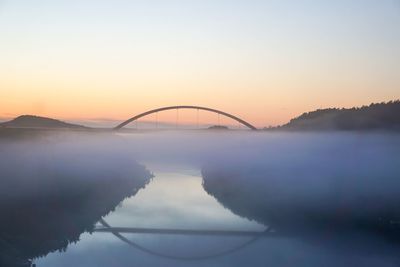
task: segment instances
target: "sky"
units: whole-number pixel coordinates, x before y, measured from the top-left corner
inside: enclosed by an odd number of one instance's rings
[[[212,0],[192,1],[183,0],[103,1],[0,0],[0,117],[9,118],[24,114],[33,114],[67,120],[123,120],[150,109],[172,105],[199,105],[218,109],[234,114],[259,127],[281,124],[304,112],[320,108],[361,106],[374,102],[400,99],[400,0],[318,1],[257,1]],[[182,121],[195,121],[194,112],[186,111],[180,114]],[[159,115],[160,121],[173,121],[175,112]],[[215,115],[202,114],[203,121],[215,120]]]

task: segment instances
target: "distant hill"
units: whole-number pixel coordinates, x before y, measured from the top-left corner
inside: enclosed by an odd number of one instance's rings
[[[209,130],[228,130],[230,129],[226,126],[220,125],[214,125],[207,128]]]
[[[82,129],[87,128],[87,127],[79,125],[67,123],[59,120],[49,118],[30,115],[22,115],[10,121],[2,123],[0,123],[0,127],[21,128],[55,128],[59,129],[62,128],[73,129],[77,129],[81,128]]]
[[[347,109],[343,108],[341,109],[335,108],[323,109],[319,109],[315,111],[304,113],[298,117],[291,120],[287,124],[277,127],[268,129],[289,130],[376,130],[400,130],[400,100],[383,103],[373,103],[368,106],[365,106],[357,108],[355,107]]]

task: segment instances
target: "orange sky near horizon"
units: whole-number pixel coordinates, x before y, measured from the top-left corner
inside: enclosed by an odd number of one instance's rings
[[[319,3],[314,5],[307,1],[255,1],[252,5],[245,1],[206,1],[194,4],[181,1],[162,2],[88,1],[84,3],[72,1],[39,1],[34,4],[29,1],[4,1],[0,7],[0,117],[9,118],[24,114],[32,114],[67,120],[110,119],[123,120],[150,109],[173,105],[195,105],[215,108],[238,116],[259,127],[282,124],[304,112],[320,108],[361,106],[400,98],[400,26],[400,6],[392,1],[371,2],[345,1]],[[180,115],[182,121],[195,121],[195,116],[188,110]],[[160,115],[160,120],[175,121],[175,113]],[[216,115],[203,113],[202,118],[213,120]]]

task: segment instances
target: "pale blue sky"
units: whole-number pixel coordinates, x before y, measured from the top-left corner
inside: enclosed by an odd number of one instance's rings
[[[196,104],[222,108],[244,115],[259,124],[274,124],[282,122],[299,113],[319,107],[360,105],[400,98],[400,0],[366,1],[166,1],[10,1],[0,0],[0,98],[1,114],[37,113],[62,117],[99,117],[122,118],[128,114],[163,105],[176,104]],[[70,101],[75,101],[78,109],[70,110]],[[83,110],[87,104],[91,111]]]

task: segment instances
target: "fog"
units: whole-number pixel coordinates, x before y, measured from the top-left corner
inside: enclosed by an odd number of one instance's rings
[[[277,132],[218,131],[140,131],[131,133],[101,132],[67,132],[45,131],[0,138],[0,179],[3,185],[0,190],[4,217],[11,216],[15,223],[22,214],[9,215],[13,207],[26,205],[22,212],[32,208],[25,203],[38,198],[43,200],[39,206],[58,197],[59,204],[50,206],[52,214],[69,210],[69,215],[76,219],[96,207],[102,207],[101,212],[93,214],[71,240],[77,240],[77,235],[91,230],[96,220],[112,211],[125,198],[131,196],[130,202],[134,203],[136,192],[146,189],[151,180],[152,167],[161,165],[164,170],[191,173],[196,172],[203,175],[203,190],[229,211],[248,220],[272,227],[281,237],[272,239],[264,238],[250,247],[226,257],[222,257],[215,261],[191,262],[190,264],[202,266],[263,266],[267,265],[276,266],[296,265],[303,266],[351,266],[355,264],[366,266],[394,266],[399,263],[397,253],[400,240],[400,135],[380,132],[293,133]],[[119,258],[122,265],[131,262],[153,266],[187,266],[188,263],[151,257],[138,251],[134,252],[123,243],[117,243],[105,250],[103,244],[89,254],[103,260],[104,266],[109,266],[111,260],[106,255]],[[84,252],[72,246],[67,248],[67,259],[60,262],[57,254],[52,254],[41,262],[45,266],[100,266],[98,261],[88,262]],[[75,214],[70,213],[78,208],[85,192],[93,196],[88,207]],[[44,255],[59,248],[28,254],[28,258]],[[115,186],[113,197],[95,204],[97,200],[107,195]],[[172,243],[166,247],[160,246],[161,250],[182,250]],[[91,234],[80,241],[83,245],[93,238]],[[74,205],[64,205],[74,197]],[[2,225],[12,223],[3,219]],[[191,239],[187,237],[187,242],[189,248]],[[39,222],[46,223],[46,217]]]

